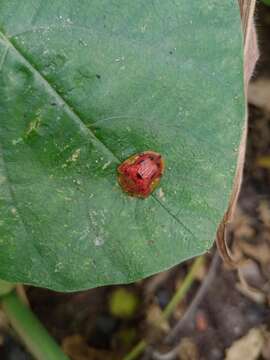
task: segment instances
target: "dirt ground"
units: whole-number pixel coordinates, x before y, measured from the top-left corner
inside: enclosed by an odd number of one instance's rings
[[[214,248],[206,257],[206,262],[201,268],[191,289],[177,309],[169,322],[164,322],[160,328],[154,328],[153,323],[172,296],[187,272],[190,263],[185,263],[165,272],[135,284],[126,286],[112,286],[71,294],[63,294],[31,287],[25,289],[33,310],[70,357],[75,360],[93,360],[122,359],[141,338],[147,339],[152,345],[140,359],[220,360],[218,359],[241,360],[270,359],[270,160],[270,8],[258,3],[256,14],[256,20],[261,55],[249,91],[250,111],[248,141],[243,185],[234,222],[231,227],[232,250],[236,257],[249,259],[238,273],[225,266],[219,259]],[[0,360],[32,360],[13,331],[6,327],[0,313]],[[176,333],[173,329],[177,323],[179,328]]]

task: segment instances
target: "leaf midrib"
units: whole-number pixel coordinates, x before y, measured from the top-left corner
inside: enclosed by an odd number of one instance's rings
[[[36,68],[25,56],[13,43],[6,35],[1,29],[0,31],[0,39],[4,40],[7,46],[12,48],[18,56],[26,65],[33,73],[37,75],[42,84],[44,85],[48,92],[50,94],[54,97],[58,104],[62,106],[66,113],[78,126],[82,133],[86,134],[91,137],[92,141],[102,147],[104,151],[114,158],[119,164],[121,161],[113,152],[110,148],[109,148],[93,133],[91,129],[86,126],[83,121],[78,114],[69,104],[57,91],[53,86]],[[195,234],[183,223],[179,219],[174,213],[169,209],[152,193],[151,196],[167,213],[189,233],[195,238],[196,238]]]

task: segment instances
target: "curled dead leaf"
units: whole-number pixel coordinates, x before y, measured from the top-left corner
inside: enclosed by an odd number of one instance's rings
[[[238,160],[234,183],[232,192],[228,208],[217,230],[216,241],[220,254],[226,263],[233,267],[237,267],[239,263],[232,255],[227,244],[227,228],[232,219],[233,218],[239,194],[242,181],[243,169],[246,148],[247,128],[247,108],[246,113],[245,126],[243,130],[242,138],[239,147]],[[238,0],[241,14],[244,43],[244,85],[246,95],[247,93],[247,87],[254,70],[256,62],[259,56],[256,32],[253,20],[255,5],[255,0]]]

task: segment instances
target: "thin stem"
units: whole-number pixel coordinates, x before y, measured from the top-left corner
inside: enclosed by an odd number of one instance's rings
[[[171,315],[179,303],[184,297],[190,288],[193,282],[198,270],[201,266],[204,260],[203,256],[201,256],[196,258],[182,284],[179,288],[174,295],[171,300],[165,308],[162,315],[164,319],[168,319]]]
[[[31,354],[33,355],[36,360],[67,360],[69,359],[61,350],[57,344],[33,313],[19,299],[15,291],[14,291],[0,298],[2,307],[8,317],[11,324],[14,329],[19,335]]]
[[[132,360],[136,359],[139,355],[143,353],[147,346],[147,342],[145,340],[141,340],[131,351],[128,355],[125,356],[123,360]]]
[[[179,352],[179,339],[183,332],[187,333],[187,324],[191,325],[197,308],[203,299],[207,292],[215,277],[217,269],[220,263],[220,256],[217,250],[214,255],[210,266],[208,272],[194,298],[188,308],[185,312],[183,316],[171,330],[165,339],[166,344],[174,342],[177,344],[173,349],[166,353],[162,354],[156,351],[153,351],[152,354],[153,359],[158,360],[171,360],[176,359]]]
[[[191,323],[195,313],[198,306],[201,302],[213,281],[215,277],[217,269],[220,263],[220,256],[217,250],[214,255],[206,276],[205,276],[200,287],[188,308],[185,312],[183,316],[170,331],[165,340],[165,343],[171,343],[174,341],[178,341],[180,332],[184,329],[188,323]]]
[[[157,324],[157,325],[161,322],[169,318],[177,306],[180,302],[185,296],[193,283],[197,272],[199,268],[202,264],[204,260],[203,256],[201,256],[196,258],[182,284],[176,292],[167,306],[162,313],[161,317]],[[141,340],[131,351],[130,353],[125,356],[123,360],[133,360],[137,358],[145,350],[148,345],[145,340]]]

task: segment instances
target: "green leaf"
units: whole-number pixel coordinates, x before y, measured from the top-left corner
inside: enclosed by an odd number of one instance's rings
[[[0,147],[0,278],[13,282],[22,282],[64,291],[83,289],[106,284],[130,282],[168,268],[184,260],[204,252],[211,247],[217,227],[227,206],[235,171],[237,152],[244,116],[244,103],[242,77],[242,56],[240,22],[236,1],[199,0],[194,2],[178,0],[126,1],[106,0],[78,1],[1,0],[0,5]],[[159,188],[145,200],[130,197],[123,193],[117,182],[116,170],[119,163],[134,153],[151,150],[161,153],[165,157],[166,169]]]

